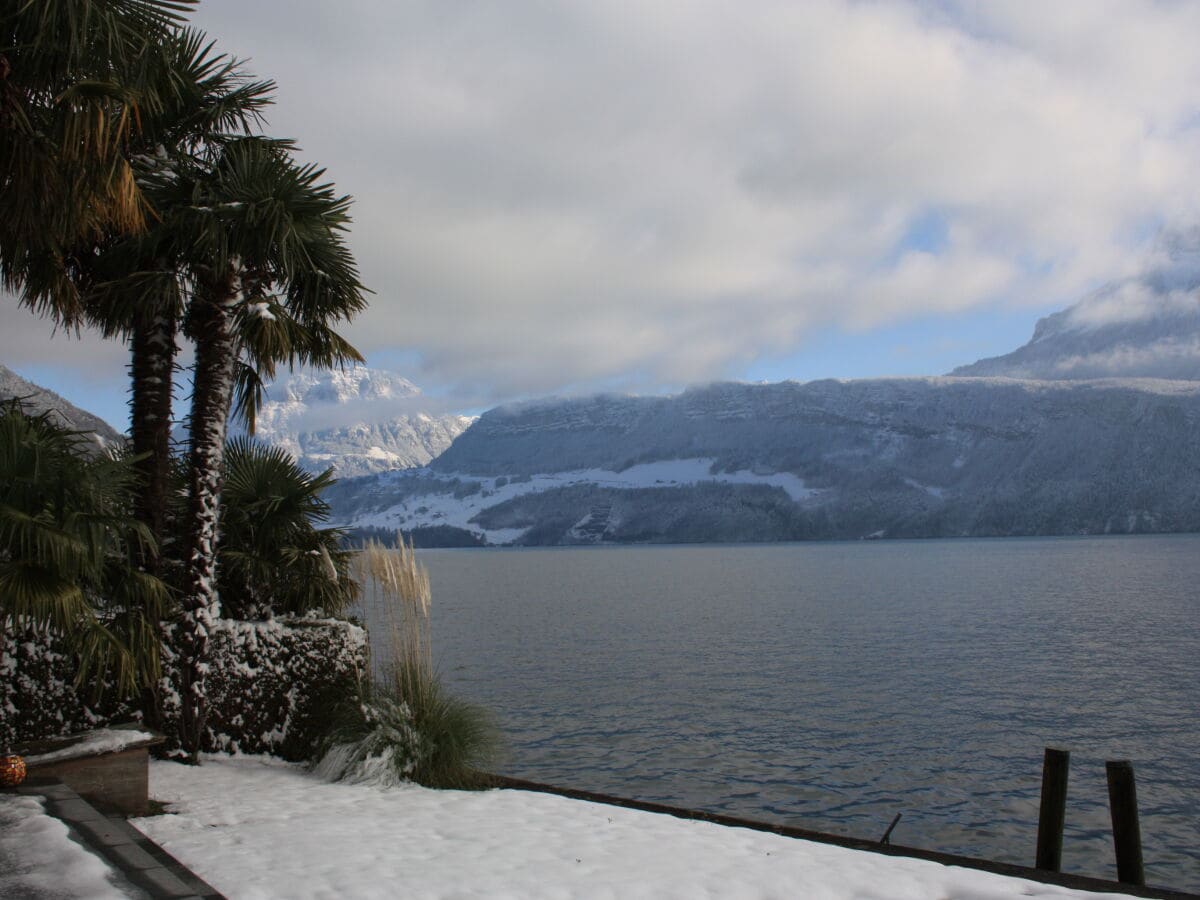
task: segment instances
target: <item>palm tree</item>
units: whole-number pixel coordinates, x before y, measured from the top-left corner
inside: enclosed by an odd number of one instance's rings
[[[239,383],[245,388],[241,407],[253,411],[259,376],[270,377],[278,363],[330,366],[362,358],[331,326],[365,307],[364,289],[342,235],[348,222],[349,197],[336,195],[331,184],[320,182],[325,170],[293,161],[288,142],[248,137],[204,148],[200,153],[147,180],[146,190],[164,222],[149,235],[170,248],[189,295],[184,329],[195,345],[190,431],[189,481],[184,564],[186,569],[180,654],[183,694],[182,747],[195,762],[202,740],[205,715],[204,675],[208,629],[220,613],[217,591],[216,560],[226,426]]]
[[[219,552],[218,587],[223,612],[238,619],[260,619],[276,614],[302,615],[316,610],[329,615],[338,614],[358,598],[359,589],[349,570],[353,554],[340,546],[341,530],[317,527],[330,516],[330,508],[320,495],[333,481],[332,470],[313,475],[303,470],[286,451],[240,436],[226,447]]]
[[[80,654],[79,681],[91,680],[98,688],[111,675],[124,695],[156,682],[159,668],[159,637],[157,626],[168,600],[164,584],[134,564],[141,548],[153,541],[146,528],[130,514],[136,476],[127,456],[89,454],[87,437],[56,425],[48,414],[27,417],[16,400],[0,405],[0,620],[15,627],[49,628],[70,640]]]
[[[184,297],[176,258],[169,243],[141,233],[107,243],[88,256],[85,296],[88,318],[108,337],[128,338],[131,350],[131,439],[143,484],[135,510],[161,544],[168,539],[163,525],[170,479],[170,440],[175,360]],[[213,52],[213,44],[200,32],[182,28],[161,46],[160,77],[167,83],[160,89],[161,101],[154,114],[144,118],[138,139],[143,151],[133,155],[135,172],[143,179],[154,172],[170,172],[176,161],[246,133],[261,122],[261,111],[273,101],[274,82],[250,79],[236,59]],[[145,560],[146,567],[154,570],[157,560]]]
[[[84,316],[74,277],[81,247],[107,234],[131,234],[145,227],[146,205],[135,180],[128,152],[143,116],[153,113],[160,105],[160,58],[153,50],[178,26],[193,0],[2,0],[0,14],[0,285],[21,295],[22,302],[67,326],[78,327]]]

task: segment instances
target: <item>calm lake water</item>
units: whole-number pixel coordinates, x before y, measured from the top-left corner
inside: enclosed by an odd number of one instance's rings
[[[420,552],[434,580],[433,637],[437,666],[456,690],[496,710],[512,745],[504,773],[545,782],[870,838],[879,838],[896,812],[904,813],[893,842],[1033,865],[1043,747],[1067,747],[1072,753],[1064,857],[1066,870],[1115,878],[1103,761],[1128,757],[1135,765],[1148,882],[1200,890],[1200,535],[1181,536],[975,540]]]

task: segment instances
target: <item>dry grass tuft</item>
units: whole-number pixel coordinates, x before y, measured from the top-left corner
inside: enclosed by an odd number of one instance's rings
[[[395,550],[373,541],[366,544],[356,560],[356,577],[363,586],[362,600],[368,620],[387,623],[391,644],[391,656],[383,665],[373,663],[374,683],[363,684],[363,696],[338,719],[318,768],[330,777],[372,780],[401,777],[432,787],[466,788],[487,786],[481,769],[498,760],[504,740],[489,711],[446,692],[433,668],[430,621],[431,586],[427,570],[417,562],[412,545],[401,541]]]

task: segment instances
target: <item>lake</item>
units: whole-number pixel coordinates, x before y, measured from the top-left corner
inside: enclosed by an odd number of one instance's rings
[[[895,843],[1033,865],[1043,749],[1051,745],[1072,751],[1063,869],[1115,879],[1104,760],[1130,758],[1135,766],[1148,883],[1200,890],[1200,598],[1200,535],[1163,536],[431,551],[418,552],[433,580],[433,640],[437,665],[453,689],[495,710],[512,744],[506,774],[565,786],[878,839],[897,811],[904,815],[891,838]]]

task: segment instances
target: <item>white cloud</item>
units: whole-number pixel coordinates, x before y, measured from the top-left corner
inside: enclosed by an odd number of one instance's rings
[[[1062,304],[1100,281],[1128,274],[1131,253],[1153,222],[1196,219],[1194,176],[1200,162],[1200,59],[1192,45],[1200,29],[1200,5],[1150,2],[902,3],[680,0],[486,4],[430,2],[242,2],[206,0],[194,21],[281,85],[272,131],[294,137],[356,201],[353,245],[376,299],[349,334],[364,351],[416,352],[423,368],[404,373],[425,387],[458,389],[479,399],[600,386],[674,384],[735,374],[758,357],[785,355],[819,327],[861,328],[997,303]],[[945,220],[945,244],[929,252],[902,246],[910,227],[932,212]]]

